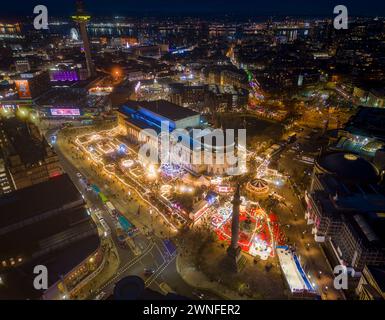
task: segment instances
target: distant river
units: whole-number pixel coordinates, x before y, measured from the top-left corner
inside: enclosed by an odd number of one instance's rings
[[[129,27],[107,27],[103,26],[97,27],[89,26],[87,29],[90,36],[93,37],[97,37],[106,36],[111,37],[130,36],[134,36],[134,32],[133,28]],[[70,36],[70,30],[74,27],[76,27],[76,25],[72,23],[56,25],[50,25],[50,32],[56,34],[66,36]]]

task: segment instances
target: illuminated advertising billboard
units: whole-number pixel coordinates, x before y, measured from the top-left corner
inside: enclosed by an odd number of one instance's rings
[[[51,108],[50,111],[52,116],[80,116],[80,110],[77,108]]]
[[[16,80],[15,82],[19,98],[23,99],[24,98],[29,99],[31,98],[31,94],[28,80]]]

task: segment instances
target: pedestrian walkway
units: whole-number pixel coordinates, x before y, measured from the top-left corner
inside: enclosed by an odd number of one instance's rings
[[[241,297],[238,293],[228,289],[219,283],[218,282],[210,281],[203,272],[197,270],[191,260],[189,256],[182,256],[179,254],[176,260],[176,267],[179,274],[187,284],[198,289],[210,291],[215,294],[221,297],[225,300],[245,300],[245,296]]]
[[[104,267],[95,278],[90,281],[81,288],[74,299],[81,300],[85,300],[89,299],[93,296],[95,292],[95,288],[98,288],[117,273],[120,262],[118,255],[114,246],[112,242],[108,241],[106,244],[106,262]]]

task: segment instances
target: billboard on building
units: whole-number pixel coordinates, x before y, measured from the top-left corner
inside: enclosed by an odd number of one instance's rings
[[[19,96],[19,98],[24,99],[22,98],[29,99],[31,98],[31,94],[28,80],[16,80],[15,82],[17,91]]]
[[[52,116],[80,116],[81,114],[79,109],[77,108],[51,108],[50,111]]]

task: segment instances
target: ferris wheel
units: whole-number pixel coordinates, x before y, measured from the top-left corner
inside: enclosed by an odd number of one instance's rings
[[[77,29],[75,28],[71,28],[70,32],[70,36],[72,40],[77,41],[81,40],[80,39],[79,33]]]

